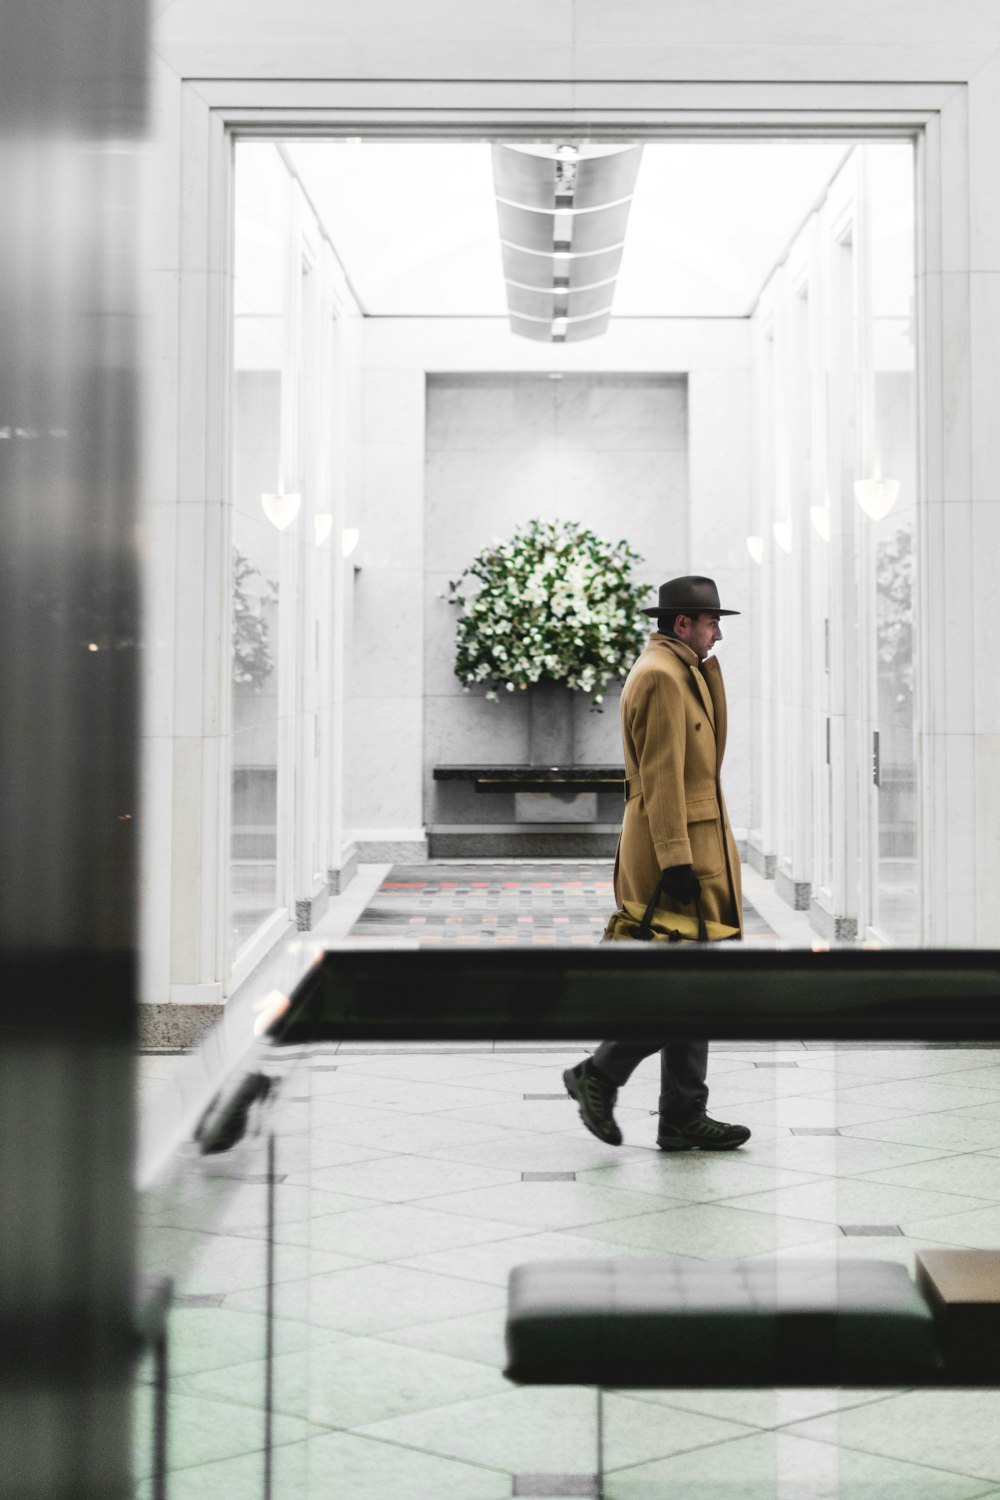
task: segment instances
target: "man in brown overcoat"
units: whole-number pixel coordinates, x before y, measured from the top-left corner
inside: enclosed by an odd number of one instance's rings
[[[690,913],[697,895],[705,918],[743,930],[740,860],[728,819],[719,776],[727,733],[726,700],[720,665],[710,653],[721,637],[720,616],[740,613],[721,608],[714,580],[688,575],[661,585],[658,605],[643,612],[657,618],[657,629],[632,667],[621,693],[621,718],[626,780],[626,805],[614,869],[615,901],[646,903],[662,880],[661,907]],[[616,1146],[623,1138],[612,1113],[618,1091],[644,1057],[661,1051],[658,1145],[662,1150],[736,1149],[750,1137],[748,1128],[712,1120],[707,1115],[707,1041],[679,1041],[654,1044],[603,1042],[592,1057],[563,1073],[566,1089],[577,1102],[583,1122],[599,1139]]]

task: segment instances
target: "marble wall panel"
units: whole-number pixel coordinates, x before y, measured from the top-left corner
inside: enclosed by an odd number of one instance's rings
[[[351,659],[351,694],[354,699],[398,697],[401,701],[423,697],[422,667],[423,650],[421,623],[424,581],[422,573],[416,570],[365,569],[358,574],[355,595],[353,649]]]
[[[445,597],[450,579],[448,573],[429,571],[425,574],[424,591],[424,617],[428,634],[437,642],[437,648],[426,652],[424,660],[424,693],[430,698],[463,696],[464,688],[454,671],[457,624],[460,614],[459,608],[449,605]]]
[[[972,946],[976,943],[977,859],[981,844],[977,831],[977,737],[972,734],[937,734],[925,740],[921,762],[925,791],[922,837],[929,856],[923,882],[924,922],[922,940],[930,946]]]
[[[370,697],[354,699],[350,709],[351,732],[348,738],[345,771],[345,806],[351,830],[395,829],[420,827],[421,769],[420,750],[424,709],[422,697],[402,698],[395,694],[382,698]]]
[[[550,513],[576,519],[611,540],[626,539],[645,561],[636,568],[637,576],[654,587],[665,577],[685,572],[689,552],[688,529],[688,462],[686,452],[676,449],[651,450],[595,447],[557,454],[554,501]]]
[[[470,822],[481,823],[513,822],[513,794],[477,794],[466,785],[434,782],[432,772],[435,764],[475,764],[480,761],[498,764],[517,764],[526,761],[528,740],[528,706],[525,694],[507,694],[496,703],[485,701],[480,689],[458,697],[427,697],[424,706],[423,777],[425,821],[429,824]]]
[[[572,453],[592,449],[598,435],[602,451],[634,453],[647,450],[659,452],[669,449],[685,453],[687,408],[685,379],[652,375],[623,378],[619,375],[594,373],[583,380],[572,378],[550,382],[555,447]]]
[[[171,820],[173,836],[171,845],[170,976],[173,984],[194,984],[201,980],[200,953],[205,895],[203,884],[202,850],[204,763],[205,745],[200,736],[175,736],[172,741],[172,789]]]
[[[1000,889],[1000,839],[995,834],[1000,825],[1000,733],[979,731],[975,744],[975,771],[978,827],[988,832],[979,838],[976,853],[976,891],[977,911],[976,942],[982,946],[1000,948],[1000,906],[997,901],[997,893]]]
[[[554,398],[540,380],[513,380],[505,374],[456,374],[433,376],[434,396],[427,401],[426,424],[426,447],[428,452],[495,451],[522,453],[552,449],[555,439],[556,406]],[[551,381],[553,389],[562,382]]]
[[[606,693],[602,710],[598,712],[591,709],[589,695],[578,695],[574,703],[574,742],[576,758],[580,763],[619,765],[622,759],[622,752],[619,711],[620,685],[614,683]]]
[[[508,821],[513,815],[512,799],[497,798],[488,812],[430,776],[434,763],[517,763],[527,758],[527,703],[519,694],[491,705],[478,690],[466,696],[451,671],[457,614],[436,597],[490,539],[510,535],[516,524],[533,516],[574,518],[613,540],[624,534],[640,553],[656,555],[641,572],[648,575],[651,597],[668,554],[686,556],[687,475],[685,383],[676,377],[576,376],[550,382],[546,376],[492,374],[478,378],[430,377],[428,384],[425,550],[426,559],[424,676],[427,699],[424,751],[425,812],[429,822],[452,822],[468,815],[476,822]],[[578,760],[618,761],[621,747],[615,698],[602,714],[591,714],[587,698],[574,705]],[[524,421],[525,441],[520,445],[517,422]]]
[[[947,503],[963,503],[972,497],[972,366],[970,354],[972,308],[970,279],[966,271],[944,272],[939,278],[943,337],[941,356],[943,388],[942,421],[940,430],[942,447],[942,499]]]
[[[141,526],[144,600],[144,620],[143,736],[166,736],[172,732],[175,673],[175,645],[177,573],[180,561],[177,550],[177,516],[175,507],[166,504],[145,507]],[[161,796],[160,802],[169,802],[168,798]]]
[[[366,369],[363,376],[362,439],[365,445],[398,443],[424,445],[424,377],[421,369],[388,369],[379,367]]]
[[[970,266],[973,271],[1000,271],[1000,196],[995,189],[1000,171],[1000,51],[968,82],[967,94],[969,147],[968,166],[970,237]]]
[[[417,566],[423,557],[424,530],[423,515],[422,447],[410,444],[371,444],[366,447],[362,484],[362,508],[357,520],[362,536],[358,557],[365,569],[381,568],[397,569]]]
[[[971,399],[972,430],[973,438],[971,456],[971,494],[974,501],[998,503],[1000,495],[1000,423],[996,420],[1000,406],[1000,262],[997,268],[989,273],[974,272],[970,278],[971,312],[971,356],[973,373]]]
[[[425,557],[428,568],[445,572],[455,579],[484,545],[511,534],[516,526],[532,517],[555,515],[556,459],[550,451],[504,452],[470,449],[434,450],[428,451],[425,475]]]
[[[1000,637],[992,617],[992,602],[996,597],[1000,564],[1000,498],[978,502],[972,508],[972,577],[968,600],[970,630],[968,656],[973,666],[976,733],[981,736],[1000,736]],[[988,841],[1000,845],[1000,823],[982,815],[979,820],[982,830],[993,830],[993,835],[987,834]]]
[[[926,504],[921,539],[924,545],[923,572],[925,583],[923,596],[928,602],[929,612],[916,622],[920,632],[919,647],[926,659],[927,699],[923,715],[926,730],[935,735],[973,731],[975,706],[973,695],[974,655],[971,636],[969,650],[944,650],[944,639],[933,614],[935,602],[966,599],[969,593],[969,571],[973,540],[973,507],[969,505],[935,503]]]

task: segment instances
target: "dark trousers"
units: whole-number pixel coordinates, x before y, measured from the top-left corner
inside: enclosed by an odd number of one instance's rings
[[[694,1041],[667,1043],[631,1043],[607,1041],[601,1043],[593,1056],[593,1064],[617,1086],[624,1085],[640,1062],[660,1050],[661,1072],[659,1111],[661,1118],[675,1122],[681,1121],[706,1108],[708,1097],[706,1081],[708,1054],[708,1041]]]

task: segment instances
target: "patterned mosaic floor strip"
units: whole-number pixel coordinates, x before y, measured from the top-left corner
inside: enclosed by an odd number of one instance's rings
[[[533,864],[432,862],[410,866],[394,866],[350,933],[348,940],[400,942],[447,946],[516,944],[551,945],[594,945],[600,941],[607,919],[615,906],[611,862],[539,861]],[[752,907],[744,908],[747,940],[773,940],[777,935]]]

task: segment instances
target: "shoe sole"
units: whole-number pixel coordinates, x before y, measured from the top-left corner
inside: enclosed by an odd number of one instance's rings
[[[676,1152],[697,1150],[718,1151],[729,1151],[738,1149],[745,1144],[749,1137],[744,1140],[722,1144],[699,1143],[682,1141],[674,1143],[667,1143],[657,1139],[658,1148],[666,1152]]]
[[[610,1139],[594,1127],[588,1118],[572,1069],[566,1069],[563,1074],[563,1082],[569,1096],[577,1105],[581,1121],[591,1134],[602,1143],[613,1147],[622,1144],[622,1138],[619,1130],[617,1139]]]

